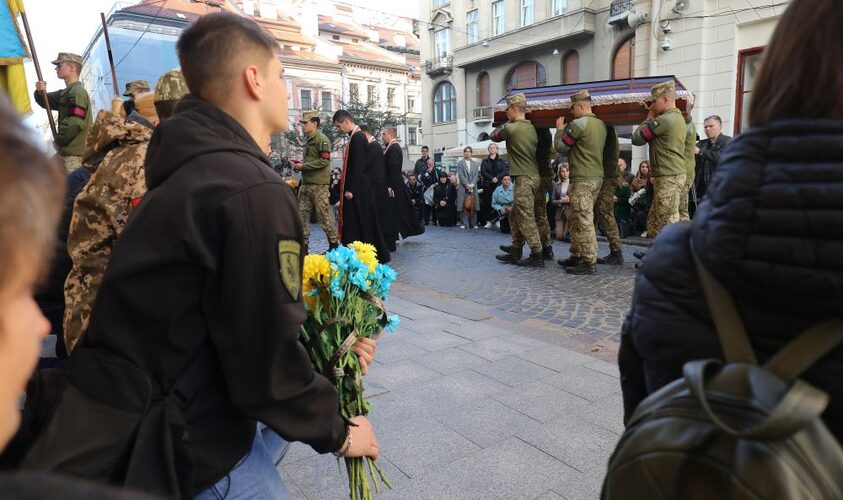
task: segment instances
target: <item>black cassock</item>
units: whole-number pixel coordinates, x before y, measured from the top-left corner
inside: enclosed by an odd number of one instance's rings
[[[384,154],[386,171],[386,186],[394,191],[394,198],[389,198],[389,208],[388,212],[392,219],[396,237],[400,234],[404,238],[424,234],[424,229],[414,211],[409,199],[402,175],[403,153],[397,142],[393,142],[388,145]]]
[[[366,173],[372,185],[377,209],[378,219],[383,237],[390,252],[395,252],[397,236],[394,225],[394,220],[389,211],[389,199],[386,187],[386,172],[383,148],[377,140],[371,139],[368,144],[367,168]]]
[[[366,174],[369,155],[369,144],[364,133],[356,129],[352,134],[347,149],[343,167],[341,183],[342,187],[340,211],[341,215],[340,224],[340,238],[342,243],[347,244],[357,241],[371,244],[376,247],[379,262],[385,263],[390,261],[390,254],[378,218],[375,185]],[[354,197],[350,200],[345,199],[345,192],[351,192]]]

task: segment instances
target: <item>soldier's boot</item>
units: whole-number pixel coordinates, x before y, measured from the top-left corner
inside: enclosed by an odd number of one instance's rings
[[[596,264],[592,264],[581,262],[575,266],[566,268],[565,272],[572,275],[592,275],[597,273],[597,268]]]
[[[543,252],[533,252],[526,258],[518,261],[517,265],[524,267],[545,267]]]
[[[519,247],[519,249],[512,248],[510,252],[503,253],[496,256],[496,260],[506,263],[514,264],[518,263],[521,259],[522,255],[522,251]]]
[[[554,258],[554,254],[552,246],[548,245],[548,246],[543,248],[542,251],[543,259],[547,261],[552,261]]]
[[[597,258],[597,264],[612,265],[624,265],[624,258],[622,252],[618,251],[611,251],[610,254],[605,257],[601,257]]]
[[[557,263],[560,267],[566,268],[571,267],[578,265],[582,260],[578,257],[572,256],[567,259],[562,260],[562,259],[558,260]]]
[[[510,251],[511,253],[514,247],[511,245],[500,245],[499,248],[501,251],[509,253]]]
[[[640,260],[643,259],[647,252],[639,250],[635,250],[634,252],[633,250],[633,255],[635,258]]]

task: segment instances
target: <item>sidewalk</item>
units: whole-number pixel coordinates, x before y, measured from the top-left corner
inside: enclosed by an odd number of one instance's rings
[[[373,409],[372,418],[382,453],[380,461],[395,489],[375,498],[394,499],[598,499],[606,463],[622,431],[622,407],[617,365],[561,347],[552,333],[525,332],[524,326],[493,316],[484,306],[460,299],[437,300],[432,294],[429,300],[420,300],[417,291],[397,290],[387,303],[390,312],[401,314],[402,323],[398,330],[381,338],[374,366],[365,381]],[[319,456],[307,446],[296,443],[279,468],[296,499],[348,499],[346,475],[331,455]]]

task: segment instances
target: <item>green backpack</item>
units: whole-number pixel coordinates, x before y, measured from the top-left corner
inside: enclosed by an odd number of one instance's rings
[[[601,497],[605,500],[623,499],[740,500],[843,499],[843,450],[820,418],[829,401],[828,394],[798,379],[803,372],[843,341],[843,319],[831,320],[815,324],[793,340],[763,366],[758,365],[736,306],[729,294],[695,258],[698,273],[726,360],[702,360],[685,363],[682,377],[647,397],[635,411],[609,462]]]

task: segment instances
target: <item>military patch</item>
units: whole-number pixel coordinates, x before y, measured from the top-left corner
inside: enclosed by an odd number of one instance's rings
[[[279,240],[278,245],[279,270],[282,283],[291,295],[294,300],[298,300],[302,284],[300,262],[301,245],[297,242],[292,240]]]

